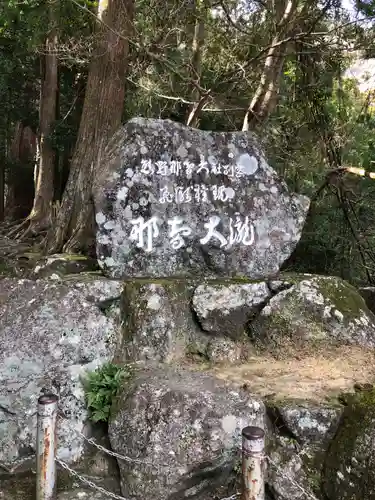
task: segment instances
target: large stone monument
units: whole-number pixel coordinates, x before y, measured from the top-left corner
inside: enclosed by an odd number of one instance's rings
[[[267,163],[255,137],[247,133],[213,133],[195,129],[167,120],[135,118],[126,123],[113,138],[99,167],[94,189],[97,229],[97,252],[100,265],[113,278],[144,277],[246,277],[255,279],[264,278],[275,273],[290,255],[299,239],[310,203],[306,197],[290,193],[286,185]]]

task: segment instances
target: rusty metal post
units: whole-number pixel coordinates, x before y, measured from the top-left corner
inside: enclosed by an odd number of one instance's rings
[[[242,430],[242,481],[243,485],[241,500],[265,500],[265,470],[266,458],[264,453],[265,443],[265,435],[264,430],[258,427],[253,427],[249,426]]]
[[[56,500],[56,464],[55,460],[56,450],[56,423],[58,404],[58,396],[51,394],[44,394],[38,398],[37,425],[37,446],[36,450],[37,460],[37,475],[36,500]]]

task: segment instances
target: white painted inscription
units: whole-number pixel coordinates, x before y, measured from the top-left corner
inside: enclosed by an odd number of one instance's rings
[[[241,217],[237,215],[235,221],[233,221],[233,218],[230,218],[229,223],[229,229],[230,233],[229,238],[229,245],[231,246],[236,243],[241,243],[246,246],[251,246],[254,242],[254,228],[250,221],[247,215],[244,220],[241,220]]]
[[[198,203],[207,203],[211,201],[211,197],[215,201],[227,202],[235,197],[235,192],[233,188],[220,185],[192,184],[194,185],[186,187],[176,186],[165,186],[160,189],[159,203],[164,204],[172,203],[173,202],[177,204],[186,203],[190,203],[194,201]]]
[[[235,164],[229,165],[217,163],[216,159],[211,156],[206,160],[202,155],[198,165],[186,160],[181,161],[177,160],[170,161],[160,160],[153,162],[148,159],[142,159],[140,171],[142,175],[156,175],[166,178],[167,185],[160,187],[159,198],[159,204],[204,203],[215,201],[227,202],[235,198],[235,191],[233,187],[222,184],[208,183],[193,183],[187,187],[175,185],[174,179],[184,176],[190,179],[194,171],[198,174],[204,173],[208,177],[219,175],[224,175],[231,179],[239,179],[246,175],[252,175],[258,170],[258,160],[253,156],[243,153]],[[226,231],[227,237],[222,232],[222,222],[220,217],[216,215],[211,216],[203,225],[206,235],[199,240],[203,246],[214,240],[223,248],[229,248],[235,245],[251,246],[255,238],[254,227],[248,217],[237,214],[229,219],[229,226]],[[142,216],[130,221],[132,228],[128,239],[135,242],[136,246],[147,252],[152,252],[156,241],[160,235],[160,225],[164,222],[154,215],[146,221]],[[177,250],[186,246],[186,240],[193,235],[193,231],[179,215],[167,220],[169,243],[172,249]],[[188,152],[184,149],[179,156],[186,157]],[[135,174],[128,168],[129,178]],[[174,175],[173,179],[167,178]],[[143,205],[140,199],[139,204]],[[230,158],[234,158],[231,153]]]
[[[195,202],[200,203],[206,203],[210,201],[217,201],[226,202],[236,197],[234,188],[219,184],[212,183],[208,184],[198,184],[194,183],[188,187],[183,187],[175,184],[174,180],[185,176],[190,179],[194,171],[198,174],[204,173],[206,177],[211,178],[218,175],[226,175],[230,180],[239,179],[246,175],[252,175],[258,170],[258,160],[253,156],[246,154],[242,154],[238,159],[237,163],[232,165],[218,163],[214,157],[210,156],[207,161],[202,155],[200,159],[198,166],[187,160],[173,160],[171,161],[159,160],[154,163],[149,159],[141,159],[141,165],[140,172],[144,175],[154,175],[166,178],[174,176],[169,185],[161,187],[159,195],[159,202],[162,204],[175,203],[179,204]]]
[[[200,173],[204,172],[207,176],[216,175],[225,175],[232,179],[241,178],[247,175],[251,175],[255,173],[258,167],[258,159],[247,154],[241,156],[236,164],[224,164],[216,163],[212,158],[209,163],[202,156],[198,166],[188,160],[181,161],[175,160],[168,162],[164,160],[155,161],[155,165],[150,159],[141,159],[141,165],[140,172],[145,175],[155,175],[164,177],[168,177],[173,175],[177,177],[185,176],[190,178],[193,172]]]
[[[227,243],[226,239],[221,233],[216,230],[216,227],[220,224],[221,220],[219,216],[213,216],[209,218],[209,222],[205,223],[204,226],[207,230],[207,234],[204,238],[200,239],[200,243],[203,245],[207,244],[212,238],[216,238],[220,243],[220,247],[224,247]]]
[[[167,222],[170,227],[169,237],[172,248],[176,250],[184,246],[185,245],[185,241],[183,237],[184,236],[186,237],[192,235],[192,230],[189,226],[185,225],[183,219],[180,217],[175,217]]]
[[[235,217],[229,218],[229,235],[227,237],[218,230],[221,223],[220,217],[216,215],[210,217],[208,221],[203,224],[206,233],[204,237],[199,240],[202,245],[208,244],[211,240],[215,240],[220,243],[220,248],[226,247],[230,248],[238,243],[247,246],[253,245],[255,239],[254,226],[250,221],[248,216],[244,217],[237,214]],[[155,215],[146,221],[141,217],[130,221],[133,226],[129,236],[130,240],[136,242],[136,246],[148,252],[152,252],[155,240],[160,236],[160,227],[161,221]],[[175,251],[187,245],[185,239],[193,235],[193,230],[184,221],[182,217],[176,216],[167,221],[169,242],[171,246]]]
[[[132,241],[137,241],[136,246],[139,248],[145,249],[145,251],[150,252],[153,250],[153,240],[159,236],[159,229],[157,221],[159,220],[154,216],[149,219],[146,223],[143,217],[138,217],[137,219],[129,221],[133,226],[133,227],[128,238]]]

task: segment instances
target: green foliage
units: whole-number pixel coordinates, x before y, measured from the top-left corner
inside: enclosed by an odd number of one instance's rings
[[[85,397],[87,406],[90,412],[92,422],[107,422],[109,417],[112,404],[122,383],[131,377],[132,373],[129,366],[119,366],[112,363],[106,363],[101,367],[94,371],[89,373],[87,377],[83,382],[85,391]]]
[[[267,8],[267,2],[225,0],[223,7],[208,8],[205,1],[181,2],[174,0],[139,0],[136,4],[134,27],[130,40],[130,64],[127,77],[123,119],[135,116],[160,117],[185,122],[192,101],[198,99],[193,82],[199,81],[200,89],[209,90],[210,96],[200,116],[199,128],[218,131],[241,129],[245,111],[260,81],[268,47],[272,42],[277,26],[274,9]],[[371,0],[356,1],[356,7],[368,23],[351,22],[336,0],[324,11],[322,2],[311,2],[296,31],[308,33],[311,15],[318,20],[311,33],[292,41],[287,47],[287,55],[282,69],[277,104],[268,120],[256,130],[263,143],[271,165],[282,175],[293,190],[313,197],[334,163],[372,169],[375,156],[375,112],[353,80],[343,78],[344,71],[353,61],[352,50],[343,50],[348,46],[363,49],[369,56],[373,51],[375,35],[373,18],[375,1]],[[286,267],[291,270],[339,275],[353,282],[367,281],[369,273],[375,275],[371,252],[366,250],[364,264],[360,246],[375,247],[375,217],[373,213],[375,181],[346,177],[343,184],[325,189],[314,203],[301,242]],[[0,100],[2,107],[0,118],[0,162],[17,177],[19,168],[7,158],[15,125],[20,120],[29,123],[37,132],[43,46],[48,29],[47,0],[12,0],[0,3]],[[54,3],[59,45],[59,85],[58,114],[49,138],[55,151],[60,179],[65,179],[78,131],[88,70],[96,40],[95,19],[98,0],[62,0]],[[194,32],[199,19],[204,23],[204,42],[201,49],[200,75],[195,75],[192,65]],[[350,203],[343,201],[342,192],[349,193]],[[300,10],[306,4],[300,0]]]

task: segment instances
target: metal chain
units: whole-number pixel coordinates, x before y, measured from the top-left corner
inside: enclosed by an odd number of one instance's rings
[[[104,453],[114,457],[120,460],[126,461],[127,462],[136,463],[144,465],[147,465],[155,467],[155,464],[153,463],[143,461],[143,460],[131,458],[132,457],[125,456],[113,451],[106,448],[98,443],[92,438],[87,438],[82,432],[78,431],[77,432],[84,440],[98,449]],[[167,467],[167,465],[164,466]]]
[[[310,498],[312,500],[319,500],[313,495],[307,491],[298,483],[288,474],[282,471],[274,461],[268,456],[266,456],[267,460],[271,463],[280,474],[281,475],[288,479],[291,483],[302,491],[306,497]]]
[[[63,468],[69,472],[69,473],[80,481],[88,486],[93,489],[115,500],[128,500],[126,498],[116,494],[108,491],[82,476],[72,469],[64,462],[59,459],[55,458],[56,462]]]
[[[235,493],[237,494],[233,494],[232,496],[220,499],[221,500],[234,500],[240,496],[242,494],[238,493]]]
[[[93,489],[102,493],[115,500],[129,500],[124,497],[108,491],[92,482],[76,472],[76,471],[70,468],[66,463],[61,460],[56,458],[56,462],[73,476],[86,485]],[[223,498],[220,500],[234,500],[241,495],[237,493],[227,498]]]

